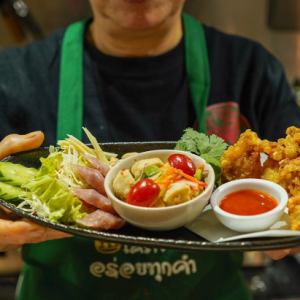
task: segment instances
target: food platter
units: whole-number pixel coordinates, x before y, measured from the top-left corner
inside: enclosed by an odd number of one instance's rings
[[[222,242],[211,242],[183,227],[175,230],[162,232],[149,231],[143,230],[127,224],[123,229],[112,231],[99,231],[54,223],[22,210],[0,199],[0,204],[14,212],[17,216],[27,218],[42,225],[76,235],[105,241],[131,244],[143,246],[169,248],[181,250],[202,250],[225,251],[243,251],[262,250],[279,249],[300,246],[300,236],[266,237],[258,237],[239,240],[233,240]],[[175,142],[135,142],[133,143],[111,143],[101,144],[103,150],[116,153],[120,155],[130,152],[139,152],[158,149],[170,149],[174,148]],[[39,167],[39,157],[46,157],[48,154],[48,148],[40,148],[33,151],[21,153],[7,158],[6,160],[15,163],[19,163],[28,167]]]

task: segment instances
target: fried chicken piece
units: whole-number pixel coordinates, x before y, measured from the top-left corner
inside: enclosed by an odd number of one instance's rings
[[[300,156],[300,128],[297,128],[293,126],[289,127],[286,131],[286,137],[280,139],[276,142],[271,142],[267,140],[263,140],[261,144],[261,152],[262,152],[266,153],[269,157],[269,159],[271,159],[275,161],[281,161],[285,159],[293,159],[299,156]]]
[[[293,159],[285,159],[276,164],[270,165],[264,169],[263,173],[261,178],[275,182],[279,184],[286,189],[289,195],[292,196],[300,195],[300,157]]]
[[[242,133],[238,141],[233,145],[228,148],[224,153],[221,160],[222,174],[224,181],[230,181],[235,179],[244,178],[260,178],[263,170],[260,161],[261,144],[262,142],[258,137],[256,133],[250,130],[247,130],[243,133]]]
[[[267,160],[267,161],[263,166],[263,171],[261,177],[263,179],[267,180],[280,184],[279,163],[278,165],[277,163],[278,167],[274,164],[273,165],[273,161],[271,161]]]
[[[287,191],[290,196],[295,196],[300,195],[300,157],[290,160],[286,159],[284,160],[280,163],[279,174],[279,184],[283,186]]]
[[[289,213],[291,222],[291,229],[294,230],[300,230],[300,194],[289,199],[288,204]]]

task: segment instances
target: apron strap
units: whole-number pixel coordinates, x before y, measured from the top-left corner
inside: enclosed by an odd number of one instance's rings
[[[57,132],[57,139],[64,139],[67,134],[71,134],[80,140],[82,136],[83,112],[84,104],[84,91],[83,87],[84,79],[83,65],[84,47],[84,38],[85,22],[81,21],[73,24],[68,27],[64,35],[61,51],[60,76],[59,87],[58,109]]]
[[[202,24],[197,20],[187,14],[183,14],[184,41],[185,43],[185,57],[186,69],[189,82],[190,91],[195,110],[198,123],[198,131],[206,133],[206,109],[208,97],[210,89],[210,72],[208,55],[204,30]]]
[[[64,35],[61,54],[59,92],[58,109],[57,132],[57,139],[61,139],[65,138],[66,134],[71,134],[81,140],[82,134],[84,99],[84,65],[83,61],[84,53],[84,38],[85,22],[81,21],[73,24],[68,27]],[[186,14],[183,14],[183,21],[185,48],[185,61],[190,90],[197,118],[199,131],[206,132],[206,120],[205,115],[208,95],[210,88],[210,80],[209,63],[204,32],[202,25],[197,20]]]

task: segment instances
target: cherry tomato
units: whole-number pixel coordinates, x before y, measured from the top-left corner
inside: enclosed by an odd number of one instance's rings
[[[147,179],[142,179],[140,180],[132,186],[129,193],[127,197],[127,203],[135,205],[140,206],[148,207],[151,206],[158,196],[160,192],[160,188],[152,179],[146,178]]]
[[[185,173],[191,176],[194,176],[196,170],[196,166],[192,160],[187,156],[186,155],[177,153],[178,154],[173,154],[168,157],[168,161],[172,167],[182,170]]]

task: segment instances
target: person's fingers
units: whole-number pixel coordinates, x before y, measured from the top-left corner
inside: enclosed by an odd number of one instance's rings
[[[0,207],[0,218],[3,219],[9,219],[9,215],[11,212],[7,209],[1,206]]]
[[[279,250],[265,251],[265,254],[274,260],[279,260],[283,258],[291,253],[291,249],[282,249],[284,250]]]
[[[20,248],[21,245],[2,245],[1,241],[0,244],[0,252],[8,252],[6,251],[14,250]]]
[[[21,219],[18,215],[6,208],[0,205],[0,219],[12,220],[16,220]]]
[[[10,210],[0,205],[0,214],[1,212],[6,214],[10,214],[12,212]]]
[[[60,231],[54,230],[50,228],[41,226],[37,224],[26,221],[26,220],[23,222],[27,222],[31,225],[30,226],[25,243],[36,243],[45,241],[50,240],[59,239],[69,237],[71,237],[71,235]]]
[[[0,219],[7,220],[11,220],[11,219],[8,213],[7,213],[3,210],[0,208]]]
[[[44,140],[44,136],[43,132],[39,131],[35,131],[27,134],[22,135],[16,134],[11,134],[5,137],[0,143],[0,159],[1,159],[14,153],[30,150],[40,147]]]
[[[39,225],[26,220],[14,221],[0,219],[0,246],[11,245],[22,245],[28,243],[36,243],[54,239],[69,237],[70,235],[65,233],[53,230]]]

